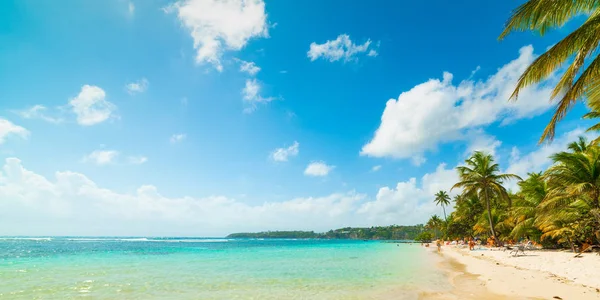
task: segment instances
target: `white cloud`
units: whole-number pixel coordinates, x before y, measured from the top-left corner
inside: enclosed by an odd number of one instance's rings
[[[327,176],[331,170],[332,171],[335,167],[336,166],[327,165],[325,162],[319,161],[315,162],[311,162],[307,167],[304,172],[305,175],[310,176]]]
[[[292,145],[286,148],[278,148],[273,151],[270,156],[275,161],[281,162],[288,161],[288,158],[291,157],[297,156],[299,152],[299,144],[296,140]]]
[[[226,1],[214,0],[189,0],[177,2],[165,9],[166,12],[176,12],[179,19],[184,27],[189,31],[194,42],[194,47],[197,51],[196,62],[200,64],[211,63],[217,70],[222,71],[221,59],[225,50],[236,51],[241,49],[253,38],[268,37],[267,15],[265,11],[265,4],[263,0],[230,0]]]
[[[178,134],[174,134],[170,137],[170,141],[171,143],[175,143],[180,142],[186,139],[187,137],[187,135],[182,133]]]
[[[143,164],[147,162],[148,160],[148,158],[144,156],[130,156],[128,159],[129,163],[132,164]]]
[[[414,155],[411,159],[412,164],[416,166],[419,166],[426,162],[426,158],[423,155],[419,154],[418,155]]]
[[[359,217],[364,218],[369,224],[378,225],[392,224],[397,223],[401,220],[402,224],[412,224],[423,223],[433,214],[441,215],[441,208],[437,207],[433,202],[434,194],[441,190],[450,192],[450,189],[457,179],[456,171],[452,169],[446,169],[446,164],[440,164],[435,171],[424,175],[419,184],[415,177],[406,181],[398,182],[395,188],[384,187],[380,188],[374,200],[364,203],[357,211]],[[458,191],[452,191],[449,195],[455,195]],[[451,212],[447,208],[447,213]]]
[[[309,51],[307,52],[307,56],[313,61],[322,58],[331,62],[334,62],[343,59],[344,62],[353,61],[358,59],[357,56],[368,51],[367,56],[372,57],[379,55],[376,50],[372,49],[372,42],[369,38],[364,44],[357,45],[353,43],[348,34],[341,34],[334,40],[329,40],[323,44],[311,43]]]
[[[29,136],[30,132],[26,129],[20,126],[16,125],[9,121],[5,119],[0,118],[0,144],[3,144],[8,137],[13,136],[18,136],[25,139]]]
[[[116,109],[116,107],[111,103],[105,100],[106,95],[103,89],[96,86],[84,85],[78,95],[70,100],[69,104],[72,108],[73,112],[77,115],[77,122],[81,125],[88,126],[97,124],[105,121],[111,117]]]
[[[62,123],[64,120],[61,118],[48,116],[46,113],[48,109],[45,106],[41,105],[35,105],[27,109],[19,111],[14,112],[23,118],[28,119],[40,119],[48,122],[57,124],[58,123]]]
[[[135,95],[136,94],[145,92],[148,88],[149,84],[149,81],[145,78],[143,78],[139,80],[138,81],[127,84],[126,87],[127,92],[131,95]]]
[[[97,165],[105,165],[109,164],[114,163],[116,158],[120,155],[118,151],[110,150],[95,150],[83,158],[83,161],[93,163]]]
[[[517,147],[512,147],[511,156],[506,173],[516,174],[524,178],[526,177],[528,172],[538,172],[543,171],[553,162],[550,158],[551,155],[558,152],[567,150],[567,145],[572,142],[577,141],[579,136],[585,136],[589,143],[595,135],[591,133],[587,133],[582,129],[579,128],[568,132],[554,139],[554,141],[550,144],[544,144],[535,148],[534,150],[526,155],[521,155]]]
[[[377,165],[373,166],[371,170],[372,172],[376,172],[380,170],[382,167],[381,165]]]
[[[245,72],[252,76],[256,75],[261,69],[261,68],[257,66],[254,62],[249,62],[241,60],[239,60],[240,64],[240,70],[241,72]]]
[[[256,108],[258,103],[267,103],[276,99],[273,97],[268,97],[266,98],[261,95],[260,94],[262,87],[260,83],[255,79],[247,79],[244,87],[242,91],[243,100],[249,105],[243,112],[249,113],[253,112]]]
[[[464,156],[469,156],[476,151],[480,151],[496,156],[496,149],[503,143],[495,138],[497,137],[486,134],[481,128],[476,130],[471,130],[466,134],[469,138],[469,143]]]
[[[400,224],[413,224],[423,222],[433,213],[441,213],[440,208],[433,203],[433,195],[439,189],[449,190],[450,183],[443,164],[435,172],[422,177],[420,184],[415,178],[399,183],[394,187],[382,187],[373,199],[354,191],[319,197],[299,197],[280,202],[267,202],[252,205],[224,196],[194,197],[187,196],[169,197],[161,194],[154,185],[142,185],[134,193],[122,193],[98,186],[94,181],[82,174],[70,171],[56,172],[53,178],[47,178],[24,168],[20,160],[16,158],[8,158],[0,171],[0,208],[4,217],[0,219],[0,235],[116,235],[157,236],[163,235],[180,236],[223,236],[231,232],[271,230],[310,230],[321,231],[348,226],[366,226]]]
[[[389,99],[381,117],[381,122],[372,140],[362,147],[361,155],[380,157],[407,158],[423,156],[426,151],[435,150],[440,143],[462,140],[468,140],[468,131],[497,122],[507,124],[516,120],[536,116],[548,110],[553,105],[548,101],[552,90],[552,82],[557,79],[553,75],[547,82],[529,87],[521,92],[518,101],[508,101],[510,96],[519,77],[525,69],[535,58],[532,46],[527,46],[520,49],[518,58],[505,65],[489,78],[483,81],[464,80],[457,85],[452,84],[452,74],[445,72],[442,80],[431,79],[403,93],[396,99]]]

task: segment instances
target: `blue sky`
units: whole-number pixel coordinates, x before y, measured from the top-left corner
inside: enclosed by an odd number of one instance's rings
[[[430,202],[437,189],[449,189],[455,179],[454,167],[473,149],[494,152],[503,169],[523,174],[548,166],[547,156],[581,133],[586,124],[580,118],[586,108],[579,104],[560,125],[555,143],[540,148],[536,142],[549,118],[548,92],[555,77],[524,92],[517,103],[506,102],[519,75],[531,60],[574,28],[572,23],[543,37],[530,33],[513,34],[500,43],[497,38],[516,3],[468,1],[458,5],[442,1],[430,2],[374,1],[286,1],[252,0],[126,1],[26,1],[0,2],[0,158],[5,166],[0,173],[0,214],[1,234],[162,235],[193,235],[216,236],[239,230],[298,229],[326,230],[335,227],[423,223],[430,214],[442,212]]]

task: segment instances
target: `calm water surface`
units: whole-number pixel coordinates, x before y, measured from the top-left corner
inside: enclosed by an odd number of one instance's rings
[[[73,298],[116,299],[414,299],[421,290],[441,290],[450,288],[445,275],[440,273],[429,255],[417,244],[400,244],[369,241],[319,240],[280,240],[169,238],[94,238],[63,237],[59,238],[0,238],[0,299],[68,299]]]

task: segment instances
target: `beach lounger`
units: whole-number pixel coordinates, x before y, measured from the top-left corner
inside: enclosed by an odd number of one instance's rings
[[[513,256],[517,257],[520,251],[524,256],[525,254],[526,246],[524,245],[516,245],[509,253],[509,254],[513,254]]]
[[[595,248],[600,248],[600,245],[594,245],[584,244],[584,245],[581,249],[574,257],[580,257],[583,253],[587,251],[591,251]],[[600,253],[598,253],[599,254],[600,256]]]

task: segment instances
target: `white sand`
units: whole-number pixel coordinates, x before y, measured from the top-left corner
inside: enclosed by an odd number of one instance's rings
[[[599,255],[587,253],[580,258],[574,258],[574,254],[569,252],[531,251],[523,255],[516,257],[511,256],[508,251],[495,250],[480,250],[470,251],[466,249],[459,249],[452,246],[443,246],[442,255],[453,259],[466,266],[466,271],[472,274],[479,275],[479,280],[493,293],[508,296],[513,299],[600,299],[600,259]]]

